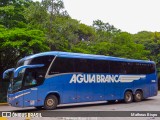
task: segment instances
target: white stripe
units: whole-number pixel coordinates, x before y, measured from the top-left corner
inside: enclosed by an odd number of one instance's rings
[[[134,80],[138,80],[142,78],[145,78],[147,76],[145,75],[120,75],[119,78],[120,78],[120,82],[133,82]]]

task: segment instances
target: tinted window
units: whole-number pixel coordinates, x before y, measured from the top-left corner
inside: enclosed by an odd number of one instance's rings
[[[36,68],[37,69],[37,73],[39,77],[44,78],[49,66],[52,61],[54,57],[55,56],[43,56],[35,58],[33,60],[32,59],[30,64],[44,64],[44,67]]]
[[[142,63],[126,62],[111,61],[109,62],[110,68],[110,73],[119,74],[150,74],[155,72],[155,66],[154,64]]]
[[[88,73],[92,73],[93,72],[92,67],[92,60],[82,59],[75,59],[75,72],[81,72]]]
[[[55,74],[64,73],[74,72],[74,65],[73,67],[74,63],[74,59],[65,58],[57,57],[51,67],[50,72],[49,70],[49,75]]]
[[[100,60],[93,60],[93,69],[94,73],[108,73],[109,71],[109,66],[108,61]]]
[[[137,63],[123,62],[125,63],[121,63],[123,64],[123,68],[125,72],[123,73],[128,74],[137,74],[138,73],[137,68]]]
[[[149,67],[149,73],[154,73],[156,68],[154,67],[157,67],[153,64],[150,64]]]
[[[37,69],[26,69],[24,79],[24,86],[26,87],[31,86],[35,86],[41,84],[42,80],[38,79],[37,76],[37,71],[36,73]]]
[[[53,59],[55,57],[53,56],[40,56],[42,57],[37,57],[32,59],[30,63],[31,64],[45,64],[46,67],[49,66],[49,65]]]
[[[49,72],[49,75],[63,73],[75,72],[90,73],[103,73],[120,74],[146,74],[153,73],[155,70],[155,66],[152,64],[137,63],[131,62],[116,61],[98,60],[87,59],[71,58],[65,58],[57,57],[52,66]]]
[[[110,69],[110,73],[114,73],[118,74],[122,73],[120,74],[125,73],[126,73],[125,68],[124,70],[123,62],[113,61],[109,61]]]
[[[138,64],[137,65],[139,75],[140,74],[150,74],[155,72],[155,65],[153,64],[140,63]]]

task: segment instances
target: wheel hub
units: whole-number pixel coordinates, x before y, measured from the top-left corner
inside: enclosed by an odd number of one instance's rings
[[[141,95],[140,94],[136,94],[136,98],[139,99],[141,99]]]
[[[52,99],[48,99],[47,102],[48,107],[49,106],[53,106],[54,104],[54,100]]]
[[[131,95],[127,95],[127,97],[126,95],[127,101],[131,101]]]

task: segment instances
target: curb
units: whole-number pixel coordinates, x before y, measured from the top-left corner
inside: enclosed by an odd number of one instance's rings
[[[8,103],[0,103],[0,106],[8,106]]]

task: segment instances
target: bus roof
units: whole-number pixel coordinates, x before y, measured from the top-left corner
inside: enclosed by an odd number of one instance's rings
[[[36,54],[31,55],[24,58],[23,59],[25,60],[41,56],[45,56],[50,55],[61,57],[72,58],[79,58],[88,59],[103,60],[119,61],[129,62],[133,62],[148,63],[154,63],[154,61],[140,60],[133,59],[129,59],[117,57],[108,56],[100,55],[87,54],[79,53],[66,52],[56,51],[51,51],[49,52],[44,52]]]

